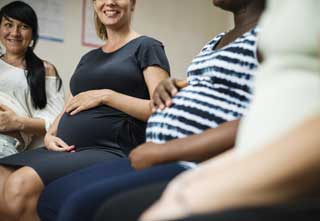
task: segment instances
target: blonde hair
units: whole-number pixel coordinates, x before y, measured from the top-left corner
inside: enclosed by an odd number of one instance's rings
[[[94,17],[95,29],[97,34],[99,38],[103,40],[107,40],[108,39],[106,27],[105,26],[101,21],[98,16],[96,12],[94,10]]]

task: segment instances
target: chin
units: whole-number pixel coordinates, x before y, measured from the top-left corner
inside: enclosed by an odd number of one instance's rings
[[[119,23],[119,19],[117,18],[115,19],[110,19],[107,21],[105,23],[106,26],[111,26],[109,27],[117,26]]]
[[[107,23],[105,24],[106,28],[111,29],[116,29],[116,28],[118,25],[118,23],[108,22],[110,23]]]
[[[6,50],[6,51],[10,51],[11,53],[18,54],[25,53],[23,52],[27,49],[23,48],[17,47],[19,48],[13,47],[15,48],[11,47],[7,47]]]

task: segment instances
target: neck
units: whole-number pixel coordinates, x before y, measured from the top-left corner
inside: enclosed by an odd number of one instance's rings
[[[109,43],[121,41],[128,38],[129,37],[135,33],[131,28],[130,23],[129,23],[124,24],[124,25],[112,28],[112,27],[107,28],[108,41]]]
[[[112,51],[117,49],[121,47],[131,40],[139,36],[139,34],[137,33],[129,27],[127,28],[123,28],[120,30],[107,29],[107,31],[108,39],[106,43],[103,47],[106,51]]]
[[[5,53],[2,57],[2,58],[5,62],[17,67],[23,68],[25,67],[24,63],[25,65],[25,55],[23,54],[19,55],[17,54],[13,54]]]
[[[249,29],[253,27],[257,24],[260,17],[264,9],[264,7],[261,1],[252,1],[254,2],[234,12],[234,22],[235,26],[234,29],[240,29],[244,28]]]

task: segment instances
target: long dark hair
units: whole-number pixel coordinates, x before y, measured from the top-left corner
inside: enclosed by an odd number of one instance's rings
[[[34,49],[38,40],[39,36],[38,29],[38,21],[37,16],[35,12],[32,7],[25,3],[21,1],[15,1],[8,4],[1,8],[0,13],[0,22],[4,18],[12,18],[20,21],[26,24],[31,27],[32,31],[32,43],[28,48],[25,55],[26,65],[26,76],[31,95],[32,103],[34,107],[38,109],[42,109],[46,106],[47,102],[46,90],[45,85],[45,69],[44,62],[34,53]],[[62,82],[57,72],[57,88],[58,92],[61,88]]]

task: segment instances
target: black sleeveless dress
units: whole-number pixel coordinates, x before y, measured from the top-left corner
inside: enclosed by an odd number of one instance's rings
[[[126,157],[133,148],[145,141],[145,133],[146,123],[134,118],[123,112],[105,105],[102,105],[95,108],[83,111],[73,116],[66,113],[62,116],[58,126],[57,135],[69,145],[75,145],[76,151],[72,153],[66,152],[58,152],[50,151],[45,148],[41,148],[20,153],[1,159],[0,164],[3,165],[18,168],[24,166],[28,166],[33,168],[38,173],[45,185],[58,178],[72,172],[102,161],[116,159],[122,157]],[[93,50],[82,57],[70,81],[70,88],[73,96],[89,90],[106,89],[110,89],[131,96],[143,99],[149,99],[148,89],[144,80],[143,71],[147,66],[158,66],[170,73],[169,64],[161,42],[146,36],[141,36],[131,41],[116,51],[111,53],[105,53],[101,48]]]

